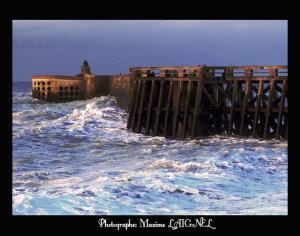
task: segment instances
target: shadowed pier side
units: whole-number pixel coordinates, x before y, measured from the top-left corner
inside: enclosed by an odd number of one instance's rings
[[[181,138],[198,137],[219,134],[246,137],[287,139],[288,109],[288,96],[287,92],[288,66],[212,66],[203,66],[144,67],[130,68],[130,73],[133,79],[133,91],[130,101],[128,122],[127,126],[130,130],[147,135]]]

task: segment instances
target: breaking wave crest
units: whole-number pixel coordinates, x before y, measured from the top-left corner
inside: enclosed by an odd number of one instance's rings
[[[164,169],[168,169],[172,171],[176,171],[195,172],[203,172],[208,171],[214,168],[214,166],[210,163],[202,163],[202,164],[194,162],[182,163],[178,161],[163,159],[161,159],[156,161],[148,167],[151,169],[160,169],[160,168]]]

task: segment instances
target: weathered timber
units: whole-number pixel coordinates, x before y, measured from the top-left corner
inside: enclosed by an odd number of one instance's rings
[[[176,102],[175,109],[173,116],[173,124],[172,137],[176,137],[177,126],[178,122],[178,115],[179,111],[180,107],[179,109],[181,94],[182,86],[182,82],[180,79],[179,84],[179,88],[177,90]]]
[[[231,100],[231,104],[229,118],[228,131],[228,135],[231,135],[232,133],[232,126],[234,111],[236,103],[236,99],[238,87],[238,81],[236,80],[232,83],[234,83],[233,88],[233,90]]]
[[[156,81],[152,80],[151,85],[150,100],[148,108],[147,119],[146,123],[146,127],[145,134],[148,135],[149,133],[149,126],[150,118],[152,111],[153,94],[154,90],[155,82]]]
[[[281,93],[281,97],[279,105],[279,109],[277,121],[276,135],[276,139],[278,139],[280,136],[280,130],[282,119],[282,117],[284,105],[285,94],[287,81],[285,79],[282,84],[283,88],[282,86]]]
[[[263,81],[259,81],[258,91],[257,94],[256,99],[255,114],[253,126],[253,134],[252,132],[253,137],[257,137],[257,127],[259,111],[261,103],[263,87]]]
[[[145,134],[176,138],[191,138],[217,134],[244,136],[252,136],[258,138],[287,138],[287,115],[288,111],[287,96],[287,83],[288,75],[287,66],[230,66],[226,67],[220,66],[211,67],[207,66],[173,66],[171,67],[138,67],[130,69],[131,76],[135,78],[133,93],[130,103],[128,128],[135,132],[143,130]]]
[[[142,93],[140,101],[139,99],[140,104],[138,114],[138,121],[137,126],[135,131],[138,133],[142,132],[141,131],[141,122],[143,110],[145,89],[146,85],[146,81],[144,79],[142,82],[141,80],[142,86]]]
[[[188,110],[190,102],[189,99],[190,99],[191,87],[192,81],[189,81],[188,84],[188,89],[187,94],[184,111],[184,118],[183,123],[182,138],[184,138],[185,137],[186,127],[187,122]]]
[[[196,98],[195,102],[195,105],[193,114],[192,129],[192,135],[190,136],[195,137],[195,129],[197,118],[198,117],[200,108],[199,109],[199,104],[201,104],[202,92],[202,78],[200,78],[197,82],[197,90],[195,100]]]
[[[274,83],[276,83],[272,80],[271,79],[270,83],[269,98],[267,104],[267,112],[265,113],[265,117],[264,132],[263,137],[264,139],[268,137],[267,136],[269,128],[269,121],[270,113],[272,106],[272,102],[274,91],[274,86],[275,88]]]
[[[250,79],[248,79],[246,83],[245,94],[244,94],[242,110],[241,117],[240,132],[240,136],[243,136],[244,134],[244,123],[246,110],[248,102],[249,93],[250,89]]]
[[[137,104],[140,91],[140,82],[139,80],[135,80],[134,85],[133,95],[132,98],[133,100],[131,104],[130,105],[128,120],[127,124],[127,128],[129,129],[134,127],[135,123],[135,119],[137,107]]]
[[[163,79],[161,82],[160,80],[160,85],[159,98],[158,105],[156,109],[156,118],[155,123],[154,134],[152,135],[156,136],[158,131],[159,120],[161,113],[161,109],[163,94],[165,81]]]
[[[173,86],[173,81],[170,81],[169,89],[168,94],[168,98],[166,108],[166,110],[164,124],[163,136],[166,136],[167,132],[168,121],[169,115],[170,105]]]

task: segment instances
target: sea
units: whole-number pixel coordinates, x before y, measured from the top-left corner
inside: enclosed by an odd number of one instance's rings
[[[47,103],[31,97],[31,82],[13,82],[13,158],[13,200],[13,215],[20,215],[287,215],[288,162],[287,141],[271,140],[246,139],[218,136],[214,136],[201,139],[174,140],[161,137],[152,137],[134,133],[126,129],[128,113],[117,105],[116,99],[111,96],[104,96],[91,99],[64,103]]]

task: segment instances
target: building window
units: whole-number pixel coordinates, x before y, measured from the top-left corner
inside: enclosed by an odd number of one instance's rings
[[[60,87],[60,90],[63,90],[63,87]]]
[[[75,87],[76,92],[78,89],[78,87]]]
[[[48,80],[47,85],[51,85],[51,82],[49,81]]]
[[[37,84],[40,85],[40,82],[38,80]]]
[[[68,90],[68,87],[64,87],[64,90]]]
[[[73,90],[73,86],[72,87],[71,85],[70,90]]]
[[[47,87],[47,90],[50,91],[51,89],[51,87]]]
[[[42,91],[45,91],[45,87],[42,87]]]

